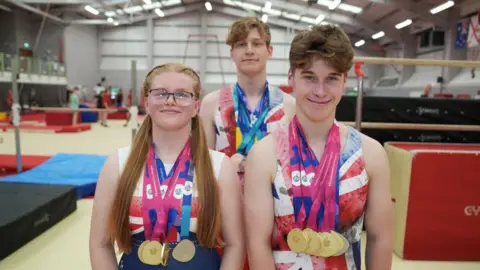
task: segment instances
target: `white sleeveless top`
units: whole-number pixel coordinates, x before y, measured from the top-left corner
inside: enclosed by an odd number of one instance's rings
[[[132,203],[130,207],[130,212],[129,216],[130,224],[130,228],[131,234],[136,234],[144,231],[143,222],[141,209],[141,205],[143,194],[143,171],[141,176],[136,186],[132,199]],[[214,150],[209,149],[211,159],[215,177],[218,180],[222,164],[225,154]],[[123,170],[126,162],[128,158],[130,151],[130,146],[119,148],[117,151],[119,168],[120,175]],[[197,211],[192,208],[190,227],[190,231],[195,233],[197,225]],[[198,192],[195,186],[195,180],[194,178],[193,188],[192,205],[194,204],[198,196]],[[173,167],[173,164],[164,164],[167,172]]]

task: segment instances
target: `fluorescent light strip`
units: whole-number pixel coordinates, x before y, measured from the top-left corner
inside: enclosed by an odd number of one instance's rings
[[[448,1],[430,10],[431,15],[432,14],[435,14],[445,10],[455,5],[454,1]]]
[[[126,13],[131,14],[141,12],[143,10],[142,6],[130,6],[132,7],[124,8],[123,12],[124,11]]]
[[[300,20],[301,16],[297,14],[293,14],[285,12],[282,12],[281,16],[282,14],[282,18],[283,17],[288,19],[297,21]]]
[[[151,10],[153,9],[162,7],[162,4],[159,2],[154,2],[156,3],[146,4],[142,6],[144,10]]]
[[[143,0],[144,3],[148,5],[152,4],[151,0]]]
[[[271,9],[272,5],[272,2],[271,1],[267,1],[265,4],[265,7],[263,7],[267,10]]]
[[[373,35],[372,34],[372,39],[377,39],[382,37],[386,34],[382,31],[381,31],[377,33]]]
[[[88,5],[86,5],[85,8],[85,10],[95,15],[98,15],[99,13],[99,11],[92,7]]]
[[[156,10],[155,8],[155,13],[160,17],[164,17],[165,16],[163,12],[163,11],[158,8]]]
[[[262,18],[262,20],[265,24],[268,20],[268,16],[265,14],[263,14],[261,20]]]
[[[321,22],[325,19],[325,16],[321,14],[320,16],[319,14],[315,20],[315,24],[319,24]]]
[[[341,1],[342,0],[332,0],[334,1],[330,3],[329,8],[330,10],[334,10],[335,9],[340,5]]]
[[[275,16],[279,16],[283,13],[279,10],[271,9],[267,9],[263,8],[262,11],[263,12],[268,14],[269,15]]]
[[[341,10],[357,14],[361,13],[363,10],[363,9],[357,6],[352,5],[344,3],[339,3],[338,7],[335,7]],[[317,3],[318,4],[329,8],[331,9],[333,8],[330,8],[335,6],[332,4],[337,4],[335,3],[338,2],[338,0],[333,0],[336,1],[332,3],[332,1],[330,0],[318,0]],[[309,0],[304,0],[305,2]]]
[[[407,26],[412,24],[412,20],[410,19],[408,19],[404,21],[400,23],[399,23],[396,25],[395,26],[396,29],[401,29]]]
[[[107,20],[109,23],[113,23],[114,21],[110,16]]]
[[[361,13],[363,10],[362,8],[352,5],[347,4],[345,3],[341,3],[338,7],[338,9],[349,12],[357,14]]]
[[[112,17],[116,15],[117,14],[113,11],[108,11],[104,13],[106,15],[104,16],[111,17]]]
[[[359,40],[361,41],[357,41],[354,45],[356,46],[354,47],[359,47],[364,45],[365,43],[365,41],[363,40]]]
[[[301,21],[311,24],[315,24],[316,19],[311,18],[309,17],[305,17],[305,16],[301,18]]]
[[[210,2],[205,2],[205,7],[207,11],[211,11],[212,10],[212,6]]]

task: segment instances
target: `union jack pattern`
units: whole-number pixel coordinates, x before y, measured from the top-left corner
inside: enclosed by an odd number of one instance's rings
[[[133,236],[139,233],[143,233],[144,230],[142,214],[143,181],[143,177],[141,177],[138,182],[135,189],[130,207],[129,214],[130,231]],[[198,204],[198,194],[194,181],[193,185],[193,189],[191,211],[190,228],[190,232],[195,233],[197,228]],[[224,154],[216,151],[210,150],[210,155],[212,160],[212,164],[216,177],[218,178],[219,172],[224,155]],[[181,240],[179,232],[176,227],[180,228],[178,223],[178,226],[172,226],[172,228],[169,232],[167,238],[169,242],[176,242]],[[181,216],[181,202],[177,208],[178,216]],[[168,170],[166,164],[166,168],[168,172]]]
[[[228,85],[221,89],[220,88],[219,107],[215,116],[216,138],[216,144],[215,149],[226,154],[227,156],[232,157],[236,152],[236,120],[233,99],[233,85]],[[278,88],[269,85],[268,91],[270,96],[269,112],[264,122],[267,124],[267,133],[270,133],[279,127],[279,124],[284,116],[283,92]]]
[[[272,248],[277,270],[361,270],[361,256],[360,245],[368,188],[368,177],[366,172],[362,149],[361,134],[352,127],[348,127],[348,136],[343,150],[340,157],[340,165],[339,174],[340,178],[339,189],[340,200],[339,210],[340,214],[339,221],[339,232],[350,242],[350,248],[342,255],[334,257],[324,258],[302,253],[295,253],[290,250],[286,241],[288,232],[294,227],[294,213],[292,201],[292,183],[288,167],[290,163],[288,151],[277,151],[277,153],[287,153],[278,157],[277,173],[272,188],[274,203],[275,224],[272,239]],[[288,138],[288,130],[279,129],[273,132],[277,146],[277,150],[281,147],[289,147]]]

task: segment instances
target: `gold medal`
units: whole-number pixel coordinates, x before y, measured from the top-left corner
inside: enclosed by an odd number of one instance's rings
[[[153,265],[153,266],[162,264],[162,256],[161,252],[164,247],[160,242],[154,241],[145,241],[146,244],[145,244],[141,250],[141,254],[139,256],[139,257],[144,264]],[[140,248],[139,251],[140,252]]]
[[[337,253],[333,256],[338,256],[343,254],[350,248],[350,244],[346,238],[341,234],[336,232],[333,232],[336,237],[341,241],[343,242],[343,248]]]
[[[312,255],[316,255],[314,254],[322,249],[322,240],[323,240],[316,232],[309,228],[304,230],[304,234],[306,234],[309,240],[308,242],[308,246],[305,252],[306,253]]]
[[[170,252],[170,244],[167,242],[163,244],[160,254],[161,259],[161,263],[159,263],[163,266],[167,266]]]
[[[324,238],[323,243],[323,248],[321,252],[319,253],[321,257],[326,257],[324,258],[330,257],[337,253],[338,252],[344,247],[340,245],[342,244],[337,238],[333,236],[333,234],[326,232],[322,232],[321,235]]]
[[[287,241],[289,248],[293,251],[298,253],[303,252],[308,248],[308,240],[302,230],[296,228],[290,231],[287,237]]]
[[[142,243],[139,248],[137,254],[138,252],[138,256],[141,262],[144,263],[145,263],[143,259],[142,253],[144,248],[147,244],[149,242],[151,242],[147,240],[143,242]]]
[[[316,237],[320,243],[321,247],[312,254],[313,255],[317,256],[318,257],[322,257],[322,253],[324,250],[324,243],[325,239],[322,234],[323,233],[320,232],[316,233]]]
[[[185,239],[178,243],[176,247],[174,249],[172,253],[172,255],[175,259],[176,260],[180,262],[187,262],[193,259],[193,258],[195,254],[196,248],[193,242],[187,239]]]

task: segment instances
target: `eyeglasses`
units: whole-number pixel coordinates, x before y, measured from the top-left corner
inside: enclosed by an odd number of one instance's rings
[[[169,97],[172,96],[175,103],[180,106],[187,106],[189,105],[196,99],[194,94],[184,91],[177,91],[172,93],[165,90],[157,89],[150,89],[149,94],[154,100],[158,101],[167,102]]]

